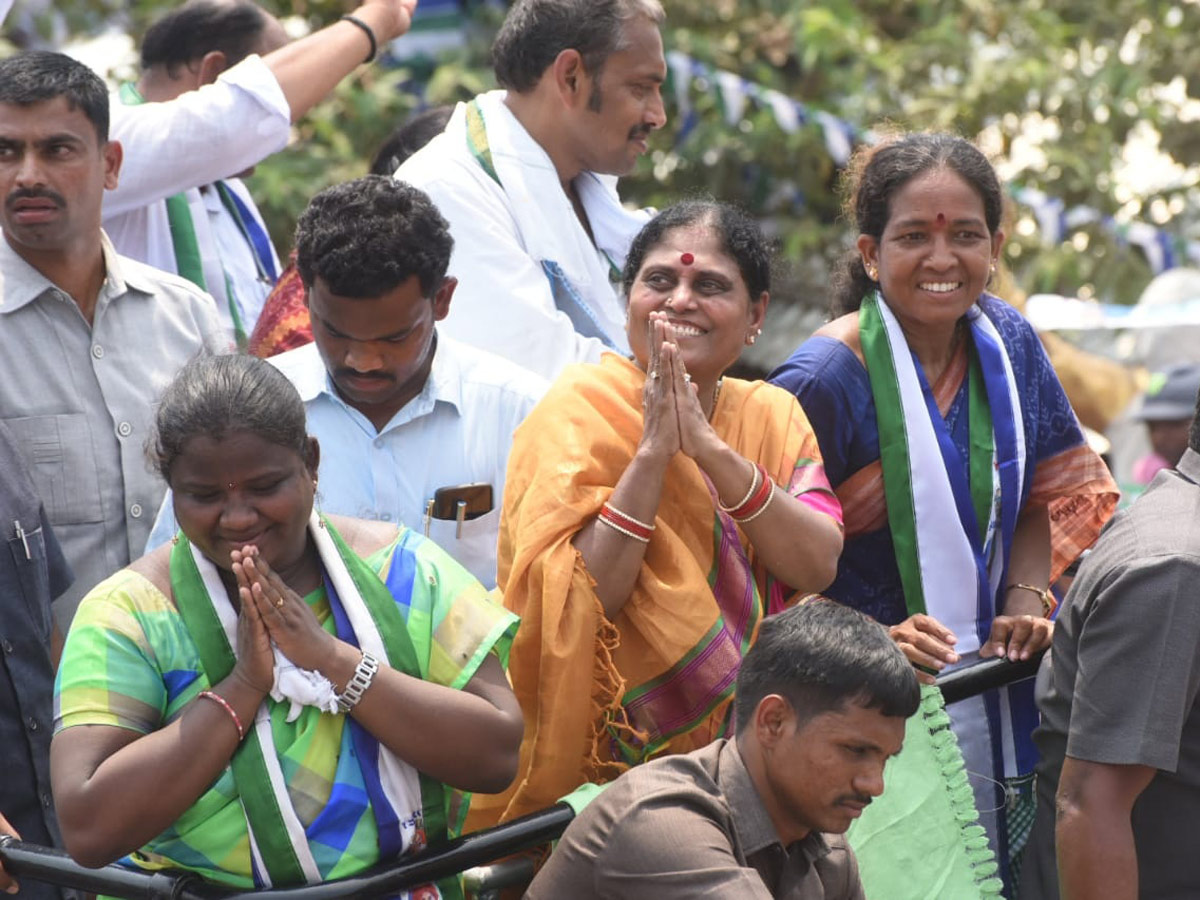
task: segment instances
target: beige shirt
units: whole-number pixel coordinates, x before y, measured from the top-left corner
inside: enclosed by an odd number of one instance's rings
[[[697,898],[737,898],[741,900],[865,900],[854,855],[842,835],[815,834],[784,848],[742,761],[734,741],[719,740],[699,750],[652,761],[627,772],[588,805],[569,827],[525,896],[527,900],[693,900]]]
[[[117,255],[101,232],[107,274],[97,300],[93,324],[89,326],[75,302],[17,254],[0,234],[0,418],[7,424],[77,579],[54,607],[64,632],[82,596],[93,586],[141,554],[166,485],[150,470],[143,451],[152,428],[155,403],[181,366],[198,355],[228,351],[231,345],[220,326],[213,299],[182,279]]]

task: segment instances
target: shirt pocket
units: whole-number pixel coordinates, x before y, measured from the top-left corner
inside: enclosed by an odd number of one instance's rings
[[[89,524],[103,522],[100,485],[91,432],[87,416],[81,413],[12,418],[5,420],[24,456],[30,476],[51,521],[55,525]],[[120,471],[112,473],[114,478],[120,479]]]
[[[444,550],[457,562],[469,571],[486,587],[490,588],[496,584],[496,559],[500,508],[494,509],[474,519],[463,521],[460,535],[457,520],[430,519],[428,537]]]
[[[7,541],[20,589],[36,636],[44,643],[49,642],[51,622],[50,589],[48,567],[43,530],[39,527]]]

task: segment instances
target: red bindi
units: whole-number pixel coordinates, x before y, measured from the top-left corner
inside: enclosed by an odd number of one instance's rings
[[[693,253],[687,252],[682,253],[680,258],[681,264],[685,266],[691,266],[694,262],[694,258]]]
[[[943,213],[939,212],[937,215],[936,220],[938,227],[944,227],[946,224],[946,218]]]

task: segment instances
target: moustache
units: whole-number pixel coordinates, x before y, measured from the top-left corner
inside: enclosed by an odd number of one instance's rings
[[[65,198],[56,192],[45,189],[31,188],[27,189],[19,188],[10,193],[6,199],[5,204],[7,209],[12,210],[15,204],[23,200],[38,199],[44,199],[49,200],[57,206],[62,207],[66,205]]]
[[[848,802],[854,804],[863,806],[864,808],[872,803],[874,798],[869,795],[850,794],[839,796],[835,802],[837,806]]]
[[[391,382],[396,379],[389,374],[376,372],[366,373],[359,372],[355,370],[346,368],[341,368],[336,371],[335,376],[335,380],[339,378],[353,378],[363,380],[375,380],[383,382]]]
[[[646,125],[639,125],[631,129],[628,136],[628,140],[632,141],[637,140],[643,140],[648,139],[654,128]]]

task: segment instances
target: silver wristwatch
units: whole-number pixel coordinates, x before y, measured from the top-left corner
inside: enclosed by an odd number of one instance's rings
[[[341,694],[336,698],[340,710],[344,713],[349,713],[351,709],[359,703],[363,694],[370,685],[379,667],[379,662],[370,652],[363,650],[361,659],[352,677]]]

